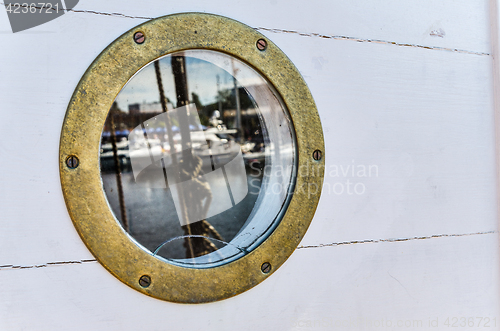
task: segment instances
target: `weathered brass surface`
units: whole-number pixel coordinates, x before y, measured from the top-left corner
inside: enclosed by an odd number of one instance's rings
[[[156,298],[181,303],[202,303],[224,299],[246,291],[261,282],[278,269],[293,252],[304,235],[313,217],[320,195],[323,179],[324,157],[319,161],[314,161],[312,153],[316,150],[325,151],[322,129],[315,103],[300,73],[282,51],[264,36],[246,25],[224,17],[200,13],[187,13],[167,16],[149,21],[125,33],[104,50],[90,66],[79,83],[69,103],[61,134],[59,159],[62,188],[68,210],[76,228],[85,244],[100,263],[120,280],[136,290]],[[258,247],[247,255],[235,261],[218,267],[206,269],[185,268],[172,265],[161,260],[137,246],[121,227],[109,207],[101,183],[99,161],[100,138],[105,120],[115,98],[127,81],[141,68],[152,61],[167,54],[188,49],[208,49],[227,53],[244,61],[262,74],[275,88],[281,96],[291,116],[296,135],[297,144],[298,174],[294,193],[283,219],[271,235]],[[71,155],[78,156],[79,164],[74,170],[67,167],[66,158]],[[137,44],[134,40],[134,34],[139,31],[145,34],[145,43]],[[142,287],[139,282],[142,275],[150,276],[151,284],[147,287]],[[255,45],[260,38],[267,40],[267,48],[261,52]],[[270,273],[264,273],[261,269],[263,262],[269,262],[272,267]]]

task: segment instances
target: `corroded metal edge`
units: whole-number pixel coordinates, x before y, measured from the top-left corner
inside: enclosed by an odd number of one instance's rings
[[[315,150],[325,151],[322,128],[317,110],[311,94],[299,72],[282,51],[267,38],[250,27],[228,18],[204,13],[184,13],[161,17],[147,22],[132,29],[118,38],[100,54],[87,70],[75,90],[67,109],[61,134],[59,160],[61,185],[69,214],[82,240],[100,263],[121,281],[138,291],[156,298],[181,303],[200,303],[221,300],[241,293],[260,283],[281,266],[293,252],[304,235],[312,219],[319,200],[323,179],[324,157],[319,161],[314,161],[312,155]],[[167,54],[188,49],[208,49],[227,53],[245,62],[261,73],[277,90],[287,107],[293,122],[297,142],[298,174],[295,190],[283,219],[270,236],[258,247],[249,254],[235,261],[215,268],[203,269],[184,268],[165,263],[137,246],[123,230],[111,211],[104,194],[100,177],[99,160],[100,136],[109,110],[116,96],[125,84],[138,70],[152,61]],[[69,155],[76,155],[81,162],[76,169],[69,169],[64,162]],[[152,282],[146,289],[140,286],[138,280],[143,275],[150,275]],[[143,44],[136,44],[132,36],[139,31],[143,32],[147,38]],[[269,43],[265,51],[258,51],[256,43],[262,37]],[[263,262],[270,262],[273,270],[265,275],[260,268]]]

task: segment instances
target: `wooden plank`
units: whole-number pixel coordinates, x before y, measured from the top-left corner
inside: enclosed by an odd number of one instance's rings
[[[490,330],[495,330],[492,319],[496,318],[498,328],[498,301],[495,294],[498,289],[498,254],[492,254],[497,248],[496,234],[480,236],[418,240],[401,243],[360,244],[318,249],[300,249],[271,277],[253,289],[235,297],[214,304],[186,305],[164,302],[142,295],[119,282],[97,263],[25,270],[0,271],[0,282],[9,285],[0,287],[0,329],[5,330],[113,330],[118,329],[181,330],[254,330],[263,327],[278,330],[302,330],[312,323],[311,329],[339,329],[338,323],[347,323],[341,329],[356,330],[399,329],[381,327],[379,323],[415,321],[423,326],[407,329],[446,329],[445,322],[447,318],[473,317],[477,327],[478,317],[490,318]],[[428,323],[437,319],[440,327],[429,327]]]
[[[487,56],[378,44],[308,38],[281,33],[273,38],[287,53],[304,75],[316,100],[325,130],[327,167],[326,190],[315,220],[304,242],[308,245],[341,241],[442,234],[456,234],[495,230],[494,135],[491,81],[491,58]],[[67,103],[78,80],[99,49],[93,47],[87,28],[68,40],[81,40],[64,47],[50,34],[33,35],[29,34],[4,36],[6,46],[14,53],[2,53],[2,69],[4,80],[0,83],[4,109],[15,110],[5,112],[2,129],[7,138],[1,142],[2,150],[10,156],[2,159],[2,168],[8,173],[2,186],[5,239],[1,241],[0,256],[5,263],[43,263],[53,260],[89,258],[88,253],[79,241],[67,216],[59,187],[57,160],[59,132]],[[357,167],[375,165],[377,170],[367,177],[341,173],[353,164]],[[351,179],[354,185],[360,182],[365,188],[365,194],[348,195],[346,181]],[[95,25],[109,27],[122,20],[95,15]],[[21,52],[28,42],[31,52]],[[298,41],[304,46],[300,51],[295,48]],[[344,185],[345,193],[339,194],[341,187],[337,183]],[[45,58],[46,62],[36,62],[35,58]],[[27,156],[36,163],[25,162]]]
[[[334,42],[305,38],[302,43],[308,51],[292,55],[292,61],[298,63],[317,103],[324,129],[326,145],[326,176],[322,199],[315,219],[303,244],[323,243],[333,241],[372,239],[440,234],[457,234],[496,230],[494,116],[491,65],[491,57],[448,52],[355,43]],[[279,36],[280,45],[286,49],[293,47],[295,40],[292,36]]]

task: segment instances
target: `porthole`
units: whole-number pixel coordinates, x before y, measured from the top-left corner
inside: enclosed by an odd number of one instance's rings
[[[99,262],[124,283],[141,292],[160,299],[185,303],[209,302],[230,297],[253,287],[278,269],[297,247],[312,219],[321,191],[324,163],[324,146],[321,125],[313,99],[300,74],[287,57],[268,39],[253,29],[231,19],[209,14],[190,13],[165,16],[145,23],[122,35],[100,54],[81,79],[69,104],[62,131],[60,149],[60,169],[63,192],[71,218],[82,239]]]

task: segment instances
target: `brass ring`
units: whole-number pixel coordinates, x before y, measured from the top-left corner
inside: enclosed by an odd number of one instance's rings
[[[82,240],[100,263],[121,281],[138,291],[156,298],[181,303],[202,303],[224,299],[246,291],[261,282],[280,267],[296,248],[304,235],[312,219],[319,200],[324,174],[324,157],[315,161],[312,156],[315,151],[325,152],[321,122],[312,96],[299,72],[282,51],[268,39],[250,27],[228,18],[204,13],[184,13],[161,17],[147,22],[130,30],[117,39],[100,54],[87,70],[77,86],[68,106],[61,134],[59,159],[61,184],[69,214]],[[273,85],[288,109],[296,133],[298,172],[295,190],[282,220],[270,236],[258,247],[242,258],[221,266],[207,269],[185,268],[164,262],[137,246],[123,230],[114,216],[107,202],[101,183],[99,163],[99,154],[101,133],[109,110],[116,96],[131,77],[141,68],[155,59],[171,53],[189,49],[207,49],[226,53],[245,62],[255,69]],[[69,169],[65,161],[70,155],[79,158],[79,167]],[[145,35],[143,43],[137,43],[133,37],[138,30]],[[267,42],[263,51],[256,47],[256,42],[262,39]],[[261,270],[262,263],[268,263],[271,267],[267,273]]]

